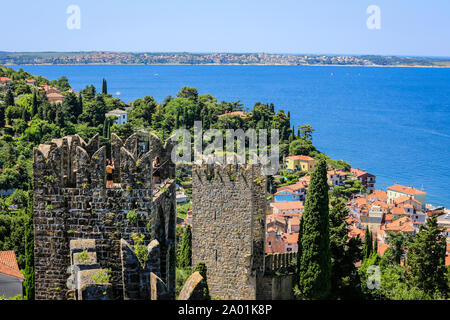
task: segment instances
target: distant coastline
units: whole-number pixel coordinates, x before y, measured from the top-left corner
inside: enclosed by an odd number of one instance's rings
[[[342,66],[369,67],[389,67],[450,68],[450,58],[418,57],[367,55],[354,56],[340,55],[324,55],[308,54],[304,55],[286,54],[244,53],[139,53],[114,52],[96,51],[92,52],[0,52],[0,65],[173,65],[177,66],[184,65],[236,65],[243,66],[247,65],[256,66]]]
[[[309,65],[297,65],[275,64],[213,64],[214,63],[206,64],[134,64],[112,63],[95,63],[73,64],[57,64],[44,63],[40,64],[4,64],[4,66],[81,66],[85,65],[86,66],[90,65],[95,66],[115,66],[113,65],[122,66],[269,66],[292,67],[356,67],[379,68],[443,68],[445,69],[450,68],[450,65],[446,66],[410,65],[327,65],[323,64]]]

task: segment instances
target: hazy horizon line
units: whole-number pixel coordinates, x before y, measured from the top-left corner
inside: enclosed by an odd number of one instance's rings
[[[397,54],[361,54],[317,53],[294,53],[272,52],[238,52],[216,51],[206,52],[184,51],[125,51],[109,50],[67,51],[1,51],[0,49],[0,54],[25,54],[48,53],[68,54],[73,53],[93,53],[97,52],[112,53],[121,53],[144,54],[194,54],[198,55],[215,54],[239,54],[243,55],[248,54],[258,54],[281,55],[285,55],[302,56],[300,55],[313,56],[319,55],[326,56],[370,56],[393,57],[400,57],[407,58],[405,57],[422,58],[429,58],[450,59],[450,56],[417,55]]]

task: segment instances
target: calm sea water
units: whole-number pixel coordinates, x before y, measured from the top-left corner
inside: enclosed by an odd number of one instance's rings
[[[377,188],[384,189],[395,182],[425,189],[428,203],[450,207],[450,69],[416,68],[313,67],[273,66],[102,66],[85,65],[81,66],[22,66],[23,70],[53,79],[66,75],[75,91],[93,83],[100,91],[102,78],[107,78],[109,92],[127,102],[149,94],[160,102],[168,95],[175,95],[183,85],[197,87],[200,94],[209,93],[221,100],[232,101],[240,100],[245,106],[251,108],[255,102],[273,102],[277,109],[290,110],[293,124],[310,124],[317,130],[314,136],[314,144],[323,152],[336,159],[344,159],[354,166],[366,169],[377,176]]]

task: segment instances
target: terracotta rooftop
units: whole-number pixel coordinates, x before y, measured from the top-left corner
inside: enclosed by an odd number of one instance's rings
[[[292,160],[309,161],[315,161],[315,159],[311,157],[302,155],[293,156],[295,155],[291,155],[287,158],[293,159]]]
[[[392,214],[401,215],[399,214],[404,214],[404,208],[402,207],[395,207],[391,210]]]
[[[277,191],[277,193],[284,190],[291,191],[289,192],[294,192],[308,187],[308,183],[305,181],[300,181],[294,184],[278,188]]]
[[[0,77],[0,82],[8,82],[13,80],[7,77]]]
[[[423,205],[419,202],[419,201],[415,199],[410,196],[406,195],[404,195],[397,198],[393,199],[394,202],[398,204],[400,204],[407,201],[411,200],[412,202],[417,204],[421,206]]]
[[[22,279],[24,279],[24,277],[22,273],[20,273],[16,257],[15,252],[11,250],[9,251],[0,251],[0,273],[15,277]]]
[[[398,184],[396,184],[387,188],[389,189],[387,190],[391,190],[408,194],[413,195],[426,194],[426,192],[410,187],[403,186]]]
[[[368,196],[369,199],[374,199],[376,198],[381,201],[386,201],[387,199],[387,193],[383,191],[379,190],[375,190],[374,192],[369,195]]]
[[[246,118],[250,116],[248,115],[243,111],[235,111],[233,112],[227,112],[223,114],[217,116],[220,118],[220,117],[229,116],[238,116],[242,118]]]
[[[282,241],[289,244],[294,244],[298,242],[298,239],[299,233],[290,233],[292,234],[283,233],[282,237]]]
[[[403,217],[396,220],[391,222],[391,223],[384,225],[384,227],[385,231],[400,232],[414,232],[413,224],[411,219],[408,217]]]
[[[337,175],[346,176],[350,173],[345,172],[341,170],[336,170],[335,169],[327,171],[327,174],[330,175]]]
[[[288,201],[284,202],[275,202],[271,203],[271,206],[279,210],[288,210],[303,209],[304,207],[303,203],[300,201]]]
[[[360,170],[359,168],[351,168],[351,173],[357,177],[360,178],[358,177],[366,175],[371,176],[375,176],[369,173],[364,170]]]
[[[382,243],[378,246],[377,251],[380,256],[383,256],[385,252],[390,246],[388,244]]]

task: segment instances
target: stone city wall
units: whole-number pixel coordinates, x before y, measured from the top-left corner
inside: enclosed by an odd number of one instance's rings
[[[66,284],[68,277],[67,270],[70,265],[70,240],[81,239],[92,239],[96,241],[96,252],[98,264],[105,269],[111,269],[112,294],[117,299],[123,298],[122,266],[120,252],[120,240],[123,239],[129,243],[133,243],[131,235],[135,233],[145,234],[144,245],[148,245],[154,238],[160,243],[161,263],[158,275],[167,283],[169,292],[173,297],[175,292],[175,267],[168,257],[175,240],[176,203],[175,196],[174,165],[167,166],[164,173],[165,185],[157,190],[153,188],[151,164],[155,154],[160,155],[162,162],[170,158],[171,145],[163,145],[156,136],[143,132],[138,132],[127,139],[125,143],[113,133],[111,141],[111,158],[116,168],[114,182],[118,182],[118,187],[106,190],[106,146],[100,146],[98,136],[87,143],[77,135],[65,137],[42,145],[34,149],[34,216],[35,244],[35,281],[36,299],[67,299],[68,291]],[[138,216],[137,222],[127,221],[127,215],[132,209]]]

